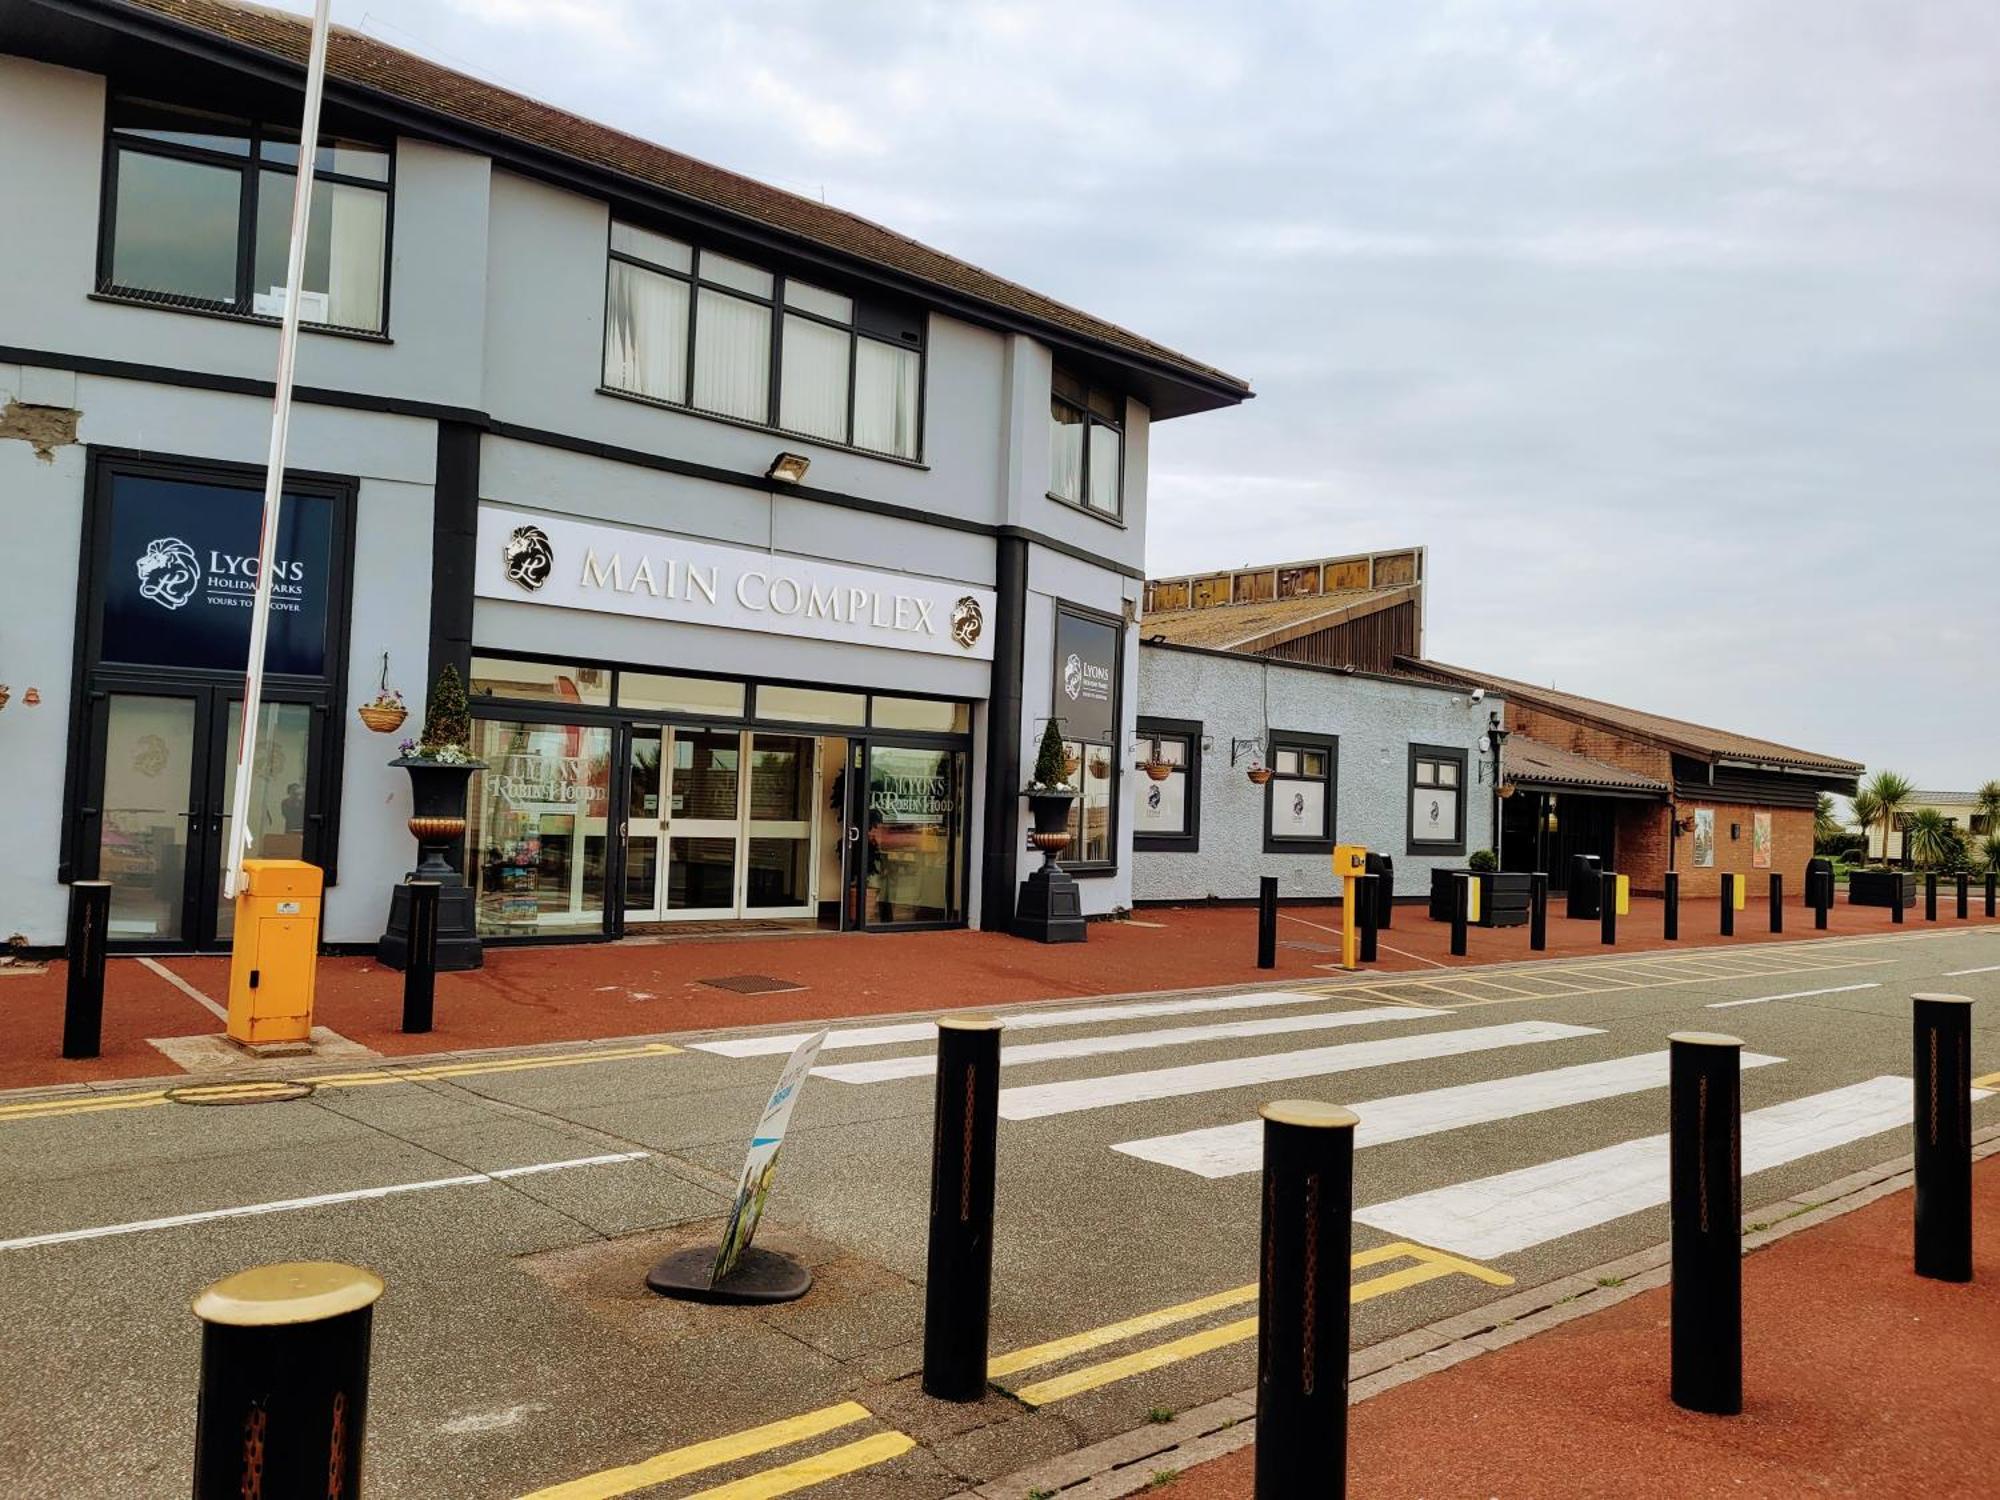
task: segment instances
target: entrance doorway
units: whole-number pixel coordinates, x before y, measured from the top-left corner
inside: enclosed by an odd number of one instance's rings
[[[819,737],[768,731],[637,724],[628,727],[626,760],[624,916],[627,923],[810,917],[817,912],[819,808],[823,769]]]
[[[222,898],[221,885],[229,838],[242,707],[239,688],[148,683],[106,692],[91,704],[88,804],[81,810],[90,826],[97,877],[111,883],[109,939],[115,945],[153,949],[200,949],[228,945],[233,933],[234,907]],[[304,859],[318,783],[314,699],[271,689],[262,704],[250,807],[251,857]]]

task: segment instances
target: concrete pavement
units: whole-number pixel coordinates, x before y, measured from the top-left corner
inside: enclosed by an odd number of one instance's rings
[[[662,1303],[641,1285],[652,1259],[717,1230],[751,1125],[781,1061],[742,1031],[443,1061],[405,1079],[396,1067],[294,1070],[321,1083],[293,1102],[191,1106],[140,1084],[0,1103],[0,1312],[11,1326],[0,1398],[0,1470],[23,1495],[183,1493],[191,1446],[196,1329],[186,1303],[207,1282],[257,1261],[310,1256],[368,1264],[390,1284],[378,1314],[368,1492],[377,1496],[637,1493],[679,1500],[758,1474],[817,1483],[814,1496],[940,1497],[1249,1384],[1257,1175],[1190,1171],[1187,1133],[1224,1131],[1284,1094],[1354,1103],[1384,1134],[1357,1159],[1357,1348],[1657,1243],[1666,1211],[1649,1200],[1644,1152],[1593,1191],[1562,1195],[1517,1176],[1582,1154],[1626,1151],[1665,1128],[1665,1090],[1639,1064],[1675,1029],[1728,1029],[1768,1063],[1745,1071],[1745,1112],[1793,1109],[1777,1164],[1751,1178],[1745,1202],[1771,1201],[1899,1153],[1907,1136],[1891,1080],[1909,1077],[1909,992],[1942,988],[1977,995],[1975,1069],[2000,1068],[2000,931],[1919,929],[1911,934],[1516,966],[1356,986],[1331,979],[1229,996],[1169,994],[1124,1004],[1053,1002],[1019,1011],[1005,1071],[993,1346],[1005,1394],[961,1410],[915,1394],[931,1095],[924,1041],[840,1037],[799,1105],[763,1237],[816,1263],[820,1283],[804,1302],[756,1313]],[[1452,1249],[1493,1217],[1452,1208],[1467,1187],[1529,1205],[1547,1230],[1488,1255]],[[150,1221],[254,1209],[177,1225]]]

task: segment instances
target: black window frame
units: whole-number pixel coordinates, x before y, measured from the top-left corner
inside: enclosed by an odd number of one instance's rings
[[[1050,393],[1051,468],[1047,499],[1113,525],[1124,526],[1124,489],[1126,446],[1126,398],[1123,393],[1100,382],[1086,380],[1060,365],[1053,366]],[[1054,490],[1053,451],[1054,408],[1058,403],[1082,416],[1083,443],[1078,496],[1073,499]],[[1118,506],[1110,513],[1090,504],[1091,430],[1101,426],[1116,433],[1118,440],[1118,475],[1113,487]],[[1100,397],[1119,414],[1115,419],[1104,415],[1093,405],[1092,397]],[[1081,405],[1060,388],[1063,381],[1070,382],[1082,392]]]
[[[292,142],[295,158],[291,164],[264,157],[267,133],[297,134],[296,127],[267,121],[257,116],[228,115],[177,102],[106,89],[97,251],[92,295],[96,298],[277,327],[281,317],[254,311],[259,179],[267,171],[295,179],[303,142]],[[237,171],[240,177],[234,298],[227,302],[120,284],[113,279],[120,157],[126,151]],[[330,133],[333,140],[349,140],[382,151],[387,161],[387,176],[379,180],[315,166],[314,180],[381,192],[384,198],[381,327],[373,329],[300,318],[301,330],[369,341],[388,342],[392,305],[397,167],[396,138],[371,139],[365,133],[344,129]],[[246,150],[241,154],[120,133],[113,119],[121,102],[187,110],[245,127]],[[323,128],[317,145],[324,150],[330,134]]]
[[[1470,754],[1465,748],[1416,743],[1412,742],[1408,748],[1405,806],[1406,816],[1406,856],[1461,856],[1466,853],[1468,820],[1468,779],[1470,772]],[[1415,800],[1419,785],[1417,778],[1420,764],[1426,762],[1436,764],[1454,764],[1458,767],[1456,821],[1455,838],[1445,841],[1418,840],[1415,835]]]
[[[1135,820],[1133,839],[1135,851],[1198,853],[1200,849],[1203,722],[1199,721],[1151,716],[1139,716],[1136,733],[1139,740],[1154,743],[1164,738],[1183,741],[1187,747],[1182,764],[1171,774],[1185,777],[1183,804],[1186,822],[1185,830],[1178,834],[1143,833]]]
[[[1263,847],[1265,853],[1307,853],[1330,854],[1337,843],[1339,760],[1339,737],[1311,732],[1269,729],[1265,764],[1273,773],[1263,788]],[[1324,780],[1325,787],[1325,834],[1313,836],[1273,835],[1271,816],[1280,785],[1288,781]],[[1323,753],[1327,768],[1323,778],[1308,777],[1300,773],[1281,773],[1276,769],[1280,751],[1289,750]]]
[[[614,211],[607,216],[605,286],[599,362],[599,393],[709,420],[763,431],[890,462],[925,467],[929,317],[921,308],[889,305],[825,278],[797,276],[705,242],[678,229]],[[607,368],[611,322],[612,264],[620,262],[688,286],[688,322],[681,397],[674,399],[611,385]],[[765,413],[762,421],[704,409],[692,401],[701,292],[710,291],[766,307],[771,316]],[[848,375],[844,438],[836,439],[785,427],[781,421],[784,368],[783,352],[785,319],[795,316],[848,335]],[[915,451],[908,455],[858,445],[852,441],[856,410],[860,343],[865,339],[918,356]],[[691,269],[684,272],[617,248],[613,238],[619,225],[670,239],[688,248]],[[711,253],[746,265],[773,278],[768,299],[701,276],[703,255]],[[786,292],[791,282],[850,300],[851,314],[847,323],[787,301]]]

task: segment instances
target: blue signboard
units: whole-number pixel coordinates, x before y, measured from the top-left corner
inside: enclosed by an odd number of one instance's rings
[[[246,665],[257,578],[262,506],[261,491],[201,482],[119,473],[112,482],[109,551],[103,588],[102,662],[242,671]],[[270,673],[322,677],[327,667],[334,505],[326,496],[285,495],[277,541],[265,666]]]

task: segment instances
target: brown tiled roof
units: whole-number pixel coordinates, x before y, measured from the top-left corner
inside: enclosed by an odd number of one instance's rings
[[[1670,789],[1665,784],[1641,774],[1515,733],[1507,737],[1502,754],[1506,778],[1530,787],[1547,786],[1657,794],[1664,797]]]
[[[1857,776],[1865,769],[1860,763],[1694,723],[1426,659],[1398,658],[1398,666],[1416,675],[1488,688],[1514,702],[1591,721],[1705,760],[1729,759],[1763,763],[1839,776]]]
[[[1199,383],[1235,401],[1252,394],[1242,379],[843,210],[775,188],[448,68],[345,27],[333,27],[328,43],[328,79],[363,88],[595,168],[603,169],[939,288],[1056,328]],[[106,10],[145,11],[304,66],[311,30],[306,17],[230,0],[99,0]]]
[[[1163,638],[1172,644],[1227,650],[1252,648],[1271,643],[1266,638],[1281,634],[1287,639],[1367,615],[1416,596],[1415,585],[1399,585],[1385,588],[1351,590],[1273,600],[1150,613],[1143,617],[1140,628],[1141,639]]]

